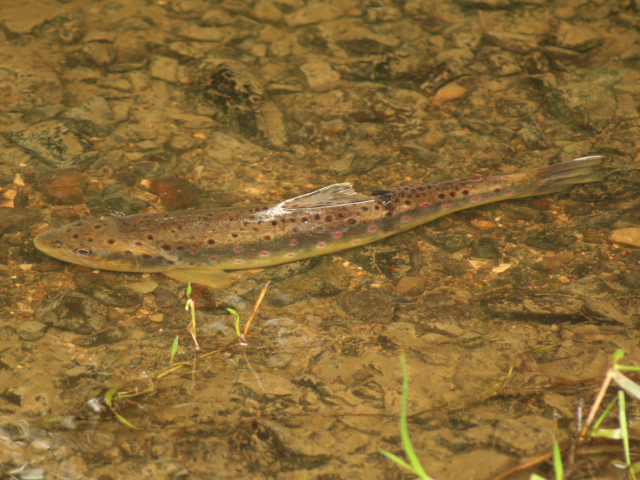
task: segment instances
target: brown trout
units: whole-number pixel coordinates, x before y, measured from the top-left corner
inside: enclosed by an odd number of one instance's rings
[[[455,211],[502,200],[554,193],[575,185],[602,180],[603,156],[590,156],[528,172],[495,177],[475,176],[460,180],[400,187],[357,193],[349,183],[335,184],[310,193],[277,203],[216,209],[165,213],[148,213],[81,221],[39,234],[33,242],[39,250],[57,259],[92,268],[125,272],[158,272],[183,282],[192,282],[220,288],[228,286],[233,277],[225,271],[266,267],[331,253],[364,245],[413,228]]]

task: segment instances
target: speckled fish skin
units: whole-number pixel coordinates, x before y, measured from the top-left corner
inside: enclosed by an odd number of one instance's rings
[[[231,282],[225,271],[266,267],[331,253],[371,243],[431,221],[452,212],[502,200],[554,193],[575,184],[602,180],[602,156],[591,156],[527,172],[497,177],[472,177],[460,180],[401,187],[357,193],[346,183],[333,185],[283,202],[226,209],[197,210],[174,213],[151,213],[81,221],[42,233],[35,238],[35,246],[43,252],[58,259],[92,268],[126,272],[158,272],[182,281],[224,287]]]

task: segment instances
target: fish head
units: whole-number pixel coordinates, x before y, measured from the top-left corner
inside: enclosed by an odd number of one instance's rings
[[[136,271],[162,271],[153,267],[153,258],[148,246],[132,239],[124,238],[117,225],[111,218],[81,221],[44,232],[35,237],[34,244],[37,249],[50,256],[60,260],[94,269],[135,272]],[[141,260],[148,268],[140,268]]]

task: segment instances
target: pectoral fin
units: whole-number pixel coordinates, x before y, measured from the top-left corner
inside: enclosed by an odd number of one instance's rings
[[[226,288],[239,276],[235,275],[231,275],[221,270],[197,269],[177,269],[167,272],[163,272],[166,276],[185,283],[192,283],[210,286],[216,288]]]

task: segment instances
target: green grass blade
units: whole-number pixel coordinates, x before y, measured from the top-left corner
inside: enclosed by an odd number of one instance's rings
[[[617,368],[613,370],[612,379],[616,384],[630,395],[634,397],[638,400],[640,400],[640,386],[627,377],[623,374]]]
[[[173,341],[172,346],[170,358],[170,363],[173,363],[174,357],[178,348],[179,338],[176,334],[176,336]]]
[[[240,326],[240,317],[238,313],[238,312],[233,309],[229,308],[226,309],[234,316],[235,327],[236,331],[238,337],[241,337]]]
[[[623,358],[625,354],[623,350],[621,349],[616,349],[613,356],[614,364],[617,364]]]
[[[414,473],[412,466],[411,466],[405,462],[399,457],[395,455],[380,448],[378,448],[379,453],[380,453],[386,457],[400,466]]]
[[[627,425],[626,406],[626,399],[623,391],[618,391],[619,407],[619,422],[621,434],[625,455],[625,460],[627,465],[630,467],[631,463],[629,445],[629,438]]]
[[[560,448],[556,438],[554,436],[553,441],[553,463],[555,475],[556,480],[563,480],[563,467]]]
[[[609,412],[613,407],[618,400],[615,397],[608,405],[605,409],[603,413],[602,413],[594,424],[591,432],[595,432],[606,417]]]
[[[409,377],[404,353],[400,358],[403,374],[403,386],[401,403],[400,426],[400,432],[403,446],[413,472],[421,478],[426,479],[430,478],[423,469],[419,460],[416,455],[411,442],[408,429],[407,418],[407,413],[409,386]]]
[[[547,480],[542,477],[536,474],[532,474],[530,478],[530,480]]]

